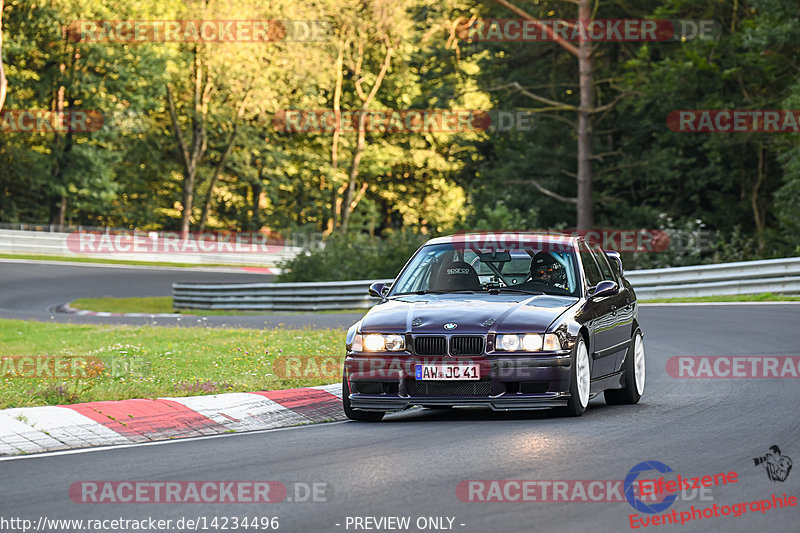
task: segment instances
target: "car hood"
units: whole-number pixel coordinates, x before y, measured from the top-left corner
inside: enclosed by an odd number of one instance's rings
[[[362,319],[360,329],[361,333],[412,333],[417,334],[448,333],[454,334],[461,333],[475,334],[496,331],[512,333],[545,332],[550,324],[569,308],[578,302],[579,298],[548,295],[511,295],[502,294],[475,294],[411,295],[390,299],[374,306]],[[455,328],[445,329],[445,324],[456,324]]]

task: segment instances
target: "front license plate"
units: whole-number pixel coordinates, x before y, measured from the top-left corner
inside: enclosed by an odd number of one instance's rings
[[[459,365],[437,364],[416,364],[415,371],[416,380],[420,381],[429,380],[480,380],[480,368],[478,364],[465,364]]]

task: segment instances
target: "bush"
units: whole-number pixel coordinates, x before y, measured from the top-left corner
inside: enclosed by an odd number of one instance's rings
[[[279,282],[335,281],[394,278],[411,256],[427,238],[407,230],[389,234],[383,239],[372,237],[364,233],[335,234],[326,239],[323,247],[307,250],[280,265],[284,272],[277,277]]]

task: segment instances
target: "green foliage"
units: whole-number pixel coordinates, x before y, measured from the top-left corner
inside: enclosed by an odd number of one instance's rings
[[[324,246],[306,251],[281,265],[285,271],[278,277],[278,281],[327,281],[369,279],[385,279],[395,277],[411,256],[424,241],[418,234],[410,231],[400,231],[389,234],[384,240],[361,233],[334,234],[324,242]]]
[[[503,200],[499,200],[493,207],[485,206],[480,213],[476,213],[474,222],[462,228],[466,231],[529,231],[537,228],[537,212],[533,209],[525,213],[520,210],[509,208]]]
[[[273,124],[274,115],[284,109],[331,109],[334,101],[339,48],[344,50],[341,109],[359,108],[358,83],[371,87],[389,42],[394,48],[391,65],[371,109],[475,109],[493,113],[531,111],[531,127],[502,131],[395,133],[369,131],[356,182],[365,188],[348,223],[352,235],[329,238],[327,252],[313,252],[294,266],[308,279],[332,279],[334,261],[388,247],[367,262],[369,277],[392,276],[409,254],[403,227],[431,235],[464,230],[573,228],[576,204],[555,199],[576,196],[575,106],[579,104],[576,59],[554,43],[474,42],[450,38],[454,19],[515,17],[499,3],[470,0],[340,0],[253,2],[163,2],[152,0],[30,2],[6,0],[3,58],[10,87],[5,109],[54,109],[61,92],[66,109],[96,109],[104,114],[104,128],[91,134],[0,133],[0,222],[57,222],[62,204],[66,223],[175,230],[181,217],[183,163],[165,100],[167,84],[175,91],[180,128],[189,136],[194,120],[193,46],[186,43],[77,43],[66,38],[61,29],[74,20],[174,19],[221,18],[323,20],[331,24],[333,38],[317,42],[211,43],[201,46],[210,84],[204,127],[208,146],[198,167],[191,221],[196,230],[206,195],[211,195],[208,229],[329,232],[355,154],[356,136],[351,132],[340,135],[337,165],[332,162],[333,135],[329,132],[286,133]],[[633,0],[626,2],[597,1],[596,18],[715,19],[722,27],[720,39],[653,43],[599,42],[593,55],[595,105],[609,108],[593,116],[593,187],[596,227],[696,231],[699,219],[714,238],[714,249],[700,253],[683,250],[629,257],[627,264],[645,267],[800,254],[800,153],[796,134],[729,133],[687,134],[667,129],[666,115],[680,109],[800,109],[800,35],[796,0]],[[517,3],[535,17],[575,19],[575,4],[567,0]],[[238,136],[215,184],[210,183],[235,126]],[[353,70],[358,43],[366,43],[360,77]],[[519,87],[563,106],[548,106],[520,91]],[[395,244],[399,249],[391,267],[380,268]],[[386,237],[384,245],[366,234]]]
[[[797,87],[800,64],[800,34],[796,24],[797,4],[794,0],[755,0],[738,2],[738,7],[709,0],[700,2],[671,0],[656,8],[654,18],[713,18],[723,24],[720,40],[643,45],[626,64],[623,87],[632,94],[619,107],[620,142],[622,162],[614,180],[603,179],[598,184],[617,210],[630,208],[637,217],[633,224],[649,224],[663,212],[679,224],[699,218],[721,238],[717,253],[705,259],[715,261],[730,257],[746,258],[771,257],[796,253],[798,241],[790,227],[795,219],[789,204],[797,204],[798,196],[792,185],[792,160],[798,134],[750,133],[695,134],[669,131],[664,124],[669,111],[684,109],[797,109],[798,101],[789,99]]]

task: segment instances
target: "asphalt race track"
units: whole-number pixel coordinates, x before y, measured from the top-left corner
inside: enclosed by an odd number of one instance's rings
[[[641,461],[661,461],[686,478],[736,471],[739,481],[712,490],[710,495],[676,501],[667,512],[771,499],[771,494],[799,496],[800,472],[796,466],[784,482],[770,481],[763,466],[755,466],[753,460],[777,444],[784,455],[800,462],[800,382],[796,379],[674,379],[664,372],[667,358],[678,355],[800,355],[796,339],[800,304],[751,305],[645,306],[639,311],[647,350],[647,387],[641,402],[635,406],[606,407],[600,395],[581,419],[560,419],[546,411],[506,414],[480,410],[429,411],[419,409],[389,416],[380,424],[345,422],[110,449],[32,456],[0,461],[0,516],[9,517],[60,519],[171,519],[173,526],[165,531],[188,531],[174,526],[180,518],[211,520],[235,517],[279,517],[279,532],[395,531],[391,529],[354,528],[353,517],[411,517],[411,528],[399,531],[436,531],[416,528],[417,517],[447,517],[453,519],[452,530],[466,532],[631,531],[629,516],[636,511],[626,502],[461,502],[455,489],[462,480],[621,480]],[[68,491],[72,483],[91,480],[185,481],[190,480],[280,481],[296,501],[295,484],[325,483],[326,495],[315,502],[196,504],[84,504],[71,501]],[[651,525],[646,531],[730,531],[797,532],[800,514],[799,506],[690,521],[683,525]],[[37,318],[46,304],[44,280],[25,309],[13,310],[23,300],[25,275],[33,277],[34,266],[8,270],[3,263],[1,316]],[[140,294],[126,273],[116,280],[129,279],[129,292],[112,291],[116,274],[69,273],[71,285],[81,279],[97,290],[85,296]],[[51,299],[78,297],[53,278]],[[172,280],[172,274],[163,274],[151,287],[154,295]],[[135,282],[142,291],[152,273]]]
[[[282,323],[289,327],[315,326],[320,327],[340,327],[354,323],[362,315],[352,313],[343,315],[290,313],[277,315],[210,316],[201,318],[183,317],[157,317],[153,318],[81,316],[54,312],[54,308],[79,298],[98,297],[135,297],[170,296],[172,283],[181,282],[208,283],[252,283],[273,281],[274,276],[268,274],[179,268],[129,267],[118,265],[76,265],[65,262],[53,262],[45,263],[0,261],[0,318],[34,320],[56,322],[119,324],[150,324],[168,326],[223,326],[256,328],[277,326]]]

